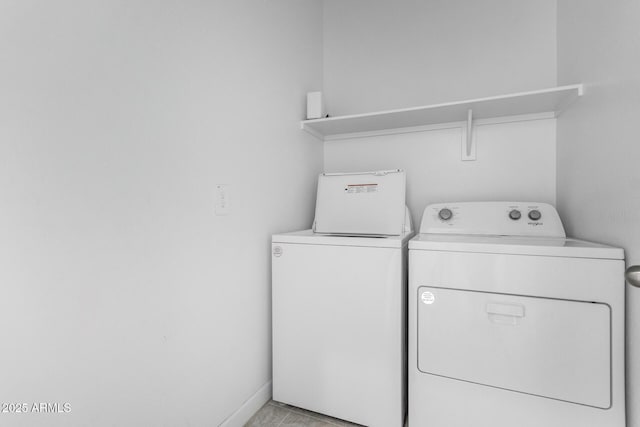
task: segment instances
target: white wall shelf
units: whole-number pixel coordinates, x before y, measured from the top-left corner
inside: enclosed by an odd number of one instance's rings
[[[574,101],[583,95],[583,84],[576,84],[567,86],[454,102],[361,114],[340,116],[302,121],[301,128],[324,141],[411,132],[455,126],[467,127],[467,155],[472,156],[472,121],[493,122],[501,122],[547,117],[556,117]]]

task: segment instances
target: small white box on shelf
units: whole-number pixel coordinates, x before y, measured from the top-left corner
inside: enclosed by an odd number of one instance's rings
[[[322,92],[318,91],[319,92],[307,92],[307,119],[317,119],[323,117],[324,113],[324,107],[322,97]]]

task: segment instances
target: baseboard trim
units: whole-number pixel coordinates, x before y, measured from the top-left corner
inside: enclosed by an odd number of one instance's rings
[[[248,399],[233,413],[218,426],[221,427],[243,427],[250,418],[267,402],[272,398],[272,381],[270,381],[265,384]]]

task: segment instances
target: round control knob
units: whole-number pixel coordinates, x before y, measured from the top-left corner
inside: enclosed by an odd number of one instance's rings
[[[439,211],[438,215],[441,220],[446,221],[452,218],[453,214],[451,210],[447,208],[444,208]]]
[[[519,210],[515,209],[514,209],[509,212],[509,218],[513,220],[519,220],[521,217],[521,213]]]
[[[531,210],[528,214],[529,219],[536,221],[540,220],[541,216],[541,212],[538,210]]]

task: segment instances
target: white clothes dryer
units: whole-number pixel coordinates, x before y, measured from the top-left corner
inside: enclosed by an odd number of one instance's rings
[[[510,202],[431,204],[424,212],[419,235],[409,242],[409,427],[625,427],[624,339],[624,255],[622,249],[567,238],[556,210],[549,204]]]

